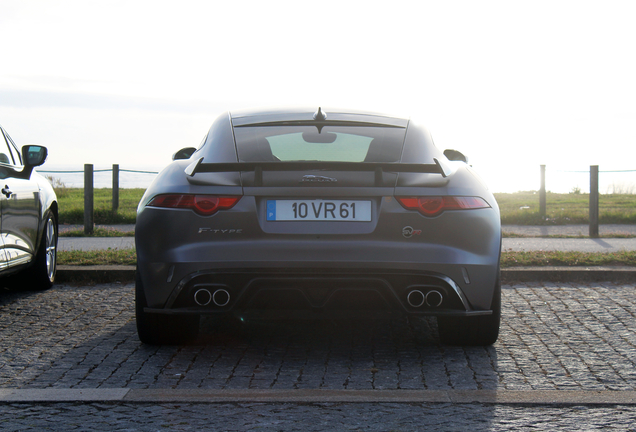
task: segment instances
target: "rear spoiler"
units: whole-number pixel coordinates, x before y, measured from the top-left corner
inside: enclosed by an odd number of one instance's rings
[[[375,181],[377,185],[382,184],[383,172],[402,173],[420,173],[441,174],[444,178],[452,173],[448,167],[444,167],[437,158],[433,158],[435,164],[395,163],[373,162],[335,162],[323,161],[319,162],[311,161],[277,162],[248,162],[226,163],[203,163],[203,156],[185,168],[185,173],[191,177],[198,173],[231,172],[255,172],[255,186],[262,186],[262,171],[302,171],[307,170],[375,172]]]

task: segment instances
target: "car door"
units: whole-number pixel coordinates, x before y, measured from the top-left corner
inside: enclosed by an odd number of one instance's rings
[[[14,173],[22,170],[22,163],[19,152],[6,132],[2,131],[2,139],[0,143],[0,187],[1,191],[0,200],[1,215],[0,230],[2,240],[0,258],[0,268],[12,267],[30,262],[35,255],[37,238],[39,227],[39,188],[36,181],[29,179],[15,178]]]

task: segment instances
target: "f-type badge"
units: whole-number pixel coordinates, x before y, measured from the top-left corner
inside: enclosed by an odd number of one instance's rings
[[[310,175],[306,175],[300,180],[301,184],[303,182],[337,182],[337,179],[329,177],[323,176]]]
[[[207,233],[218,234],[242,234],[242,229],[218,229],[205,227],[201,227],[198,231],[199,234]]]

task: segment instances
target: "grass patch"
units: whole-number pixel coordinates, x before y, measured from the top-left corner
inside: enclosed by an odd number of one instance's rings
[[[636,251],[623,251],[607,253],[573,252],[551,251],[521,251],[519,252],[503,252],[501,258],[501,267],[526,266],[636,266]]]
[[[57,257],[59,265],[92,266],[90,265],[136,265],[136,251],[133,249],[124,249],[120,250],[106,249],[108,250],[86,251],[58,251]]]
[[[501,268],[519,266],[636,266],[636,251],[624,251],[608,253],[567,252],[548,251],[525,251],[521,252],[503,252],[501,258]],[[136,253],[135,249],[115,250],[110,249],[97,251],[58,251],[58,265],[76,265],[80,266],[99,265],[136,265]]]
[[[119,230],[115,228],[94,228],[93,234],[87,235],[83,229],[77,230],[71,230],[58,233],[60,237],[134,237],[135,234],[134,231],[125,231]]]
[[[111,225],[122,224],[134,224],[136,220],[136,210],[139,202],[145,191],[143,188],[129,189],[119,189],[119,210],[113,213],[112,206],[112,189],[108,188],[101,188],[99,189],[94,189],[93,205],[94,209],[94,223]],[[66,188],[56,187],[55,190],[58,196],[59,208],[59,224],[84,224],[84,190],[80,188]]]
[[[531,192],[499,193],[494,194],[500,207],[502,224],[531,225],[552,225],[589,224],[589,194],[559,194],[547,192],[546,197],[546,217],[542,218],[539,214],[539,192],[529,191]],[[608,194],[599,196],[599,219],[601,224],[636,224],[636,200],[634,195]]]

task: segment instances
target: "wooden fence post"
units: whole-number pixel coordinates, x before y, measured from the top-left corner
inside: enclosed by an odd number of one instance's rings
[[[94,216],[93,212],[94,204],[93,189],[94,191],[93,182],[93,164],[85,164],[84,167],[84,234],[93,234]]]
[[[599,169],[598,165],[592,165],[590,168],[590,185],[589,208],[589,236],[595,238],[599,238]]]
[[[540,168],[540,177],[541,175],[539,196],[540,204],[539,212],[541,217],[544,218],[546,217],[546,198],[545,175],[545,171],[546,165],[541,165]]]
[[[117,212],[119,205],[119,164],[113,164],[112,169],[112,208],[113,212]]]

